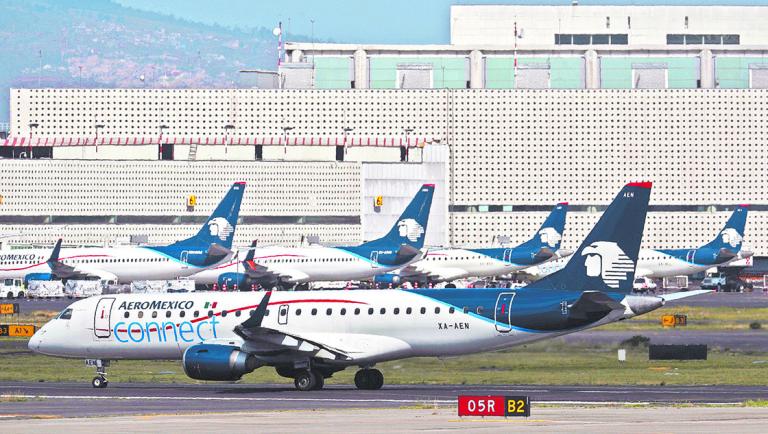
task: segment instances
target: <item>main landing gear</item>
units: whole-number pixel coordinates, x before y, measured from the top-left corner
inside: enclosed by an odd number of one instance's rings
[[[360,369],[355,375],[354,381],[357,388],[363,390],[378,390],[383,386],[384,382],[383,374],[378,369]]]
[[[93,366],[96,366],[96,371],[97,375],[92,379],[92,386],[95,388],[106,388],[108,384],[108,380],[106,378],[107,373],[106,369],[109,365],[109,360],[102,360],[98,359],[96,360],[86,360],[86,364]]]
[[[320,371],[313,369],[309,370],[304,370],[297,373],[294,379],[294,384],[297,390],[302,391],[321,390],[324,385],[324,376]]]

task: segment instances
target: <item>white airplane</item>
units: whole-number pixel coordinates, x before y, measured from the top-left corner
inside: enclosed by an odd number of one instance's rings
[[[262,366],[273,366],[281,376],[293,378],[297,390],[322,389],[325,379],[348,367],[359,366],[354,385],[361,389],[379,389],[384,383],[382,372],[372,367],[381,362],[412,357],[457,355],[496,350],[588,329],[643,314],[661,307],[665,301],[708,292],[700,290],[656,297],[631,295],[632,284],[650,193],[651,183],[629,183],[620,192],[564,269],[521,289],[452,289],[284,292],[204,292],[181,294],[123,294],[93,297],[73,303],[38,331],[27,344],[32,351],[53,356],[94,359],[98,372],[91,385],[106,388],[109,360],[134,359],[180,359],[186,375],[197,380],[234,381]]]
[[[219,266],[205,270],[193,276],[196,283],[225,285],[242,289],[257,285],[267,288],[278,286],[283,287],[318,281],[344,281],[365,279],[394,270],[422,258],[424,253],[420,251],[423,247],[434,190],[434,184],[424,184],[385,237],[357,246],[339,247],[308,246],[296,248],[280,247],[250,248],[244,261],[239,256]]]
[[[394,272],[375,276],[374,281],[380,284],[397,284],[405,281],[418,283],[425,288],[429,283],[445,282],[472,277],[489,277],[507,274],[560,258],[569,256],[572,252],[559,249],[564,229],[568,203],[560,203],[554,207],[542,226],[531,239],[513,248],[455,249],[430,250],[425,258]],[[447,284],[447,288],[455,288],[455,284]]]
[[[52,254],[48,249],[16,249],[0,253],[0,279],[11,278],[21,278],[25,280],[82,279],[96,278],[126,283],[136,280],[168,280],[191,275],[233,256],[230,250],[246,183],[239,182],[234,184],[221,202],[195,236],[166,246],[132,246],[108,247],[61,248],[61,239],[57,242]]]
[[[714,240],[698,248],[682,249],[644,249],[640,252],[636,273],[638,277],[658,278],[687,275],[703,272],[712,267],[726,264],[733,261],[747,258],[753,255],[753,252],[742,249],[742,242],[744,237],[746,220],[748,212],[748,205],[739,205],[734,210],[726,224]]]

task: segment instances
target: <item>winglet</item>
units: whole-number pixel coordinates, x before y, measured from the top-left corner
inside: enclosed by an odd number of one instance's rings
[[[47,263],[51,264],[52,263],[58,263],[59,261],[60,251],[62,242],[62,238],[59,238],[56,243],[54,247],[50,257],[47,262]]]
[[[250,328],[261,327],[262,322],[266,312],[268,306],[272,291],[267,291],[264,296],[262,300],[259,304],[253,315],[241,324],[240,327],[246,328]]]

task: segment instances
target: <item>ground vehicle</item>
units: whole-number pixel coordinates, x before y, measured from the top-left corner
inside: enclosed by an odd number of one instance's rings
[[[746,289],[752,289],[753,285],[750,283],[742,280],[736,276],[731,276],[721,273],[717,274],[709,275],[705,277],[700,285],[701,289],[714,289],[718,291],[730,292],[737,291],[742,292]]]
[[[7,278],[2,280],[2,286],[0,286],[0,297],[15,298],[19,298],[24,297],[25,293],[25,289],[23,285],[22,279],[17,279]]]
[[[28,280],[27,295],[31,298],[60,297],[64,296],[64,284],[59,280]]]
[[[656,283],[651,279],[647,277],[636,277],[633,282],[633,291],[643,293],[649,291],[656,291],[657,287]]]

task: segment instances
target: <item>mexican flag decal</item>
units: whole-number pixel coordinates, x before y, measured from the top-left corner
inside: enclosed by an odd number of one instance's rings
[[[206,302],[204,308],[207,309],[210,307],[210,308],[215,309],[217,305],[217,302],[212,302],[214,303],[208,302]]]

